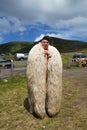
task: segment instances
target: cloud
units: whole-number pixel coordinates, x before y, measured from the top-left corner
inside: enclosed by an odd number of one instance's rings
[[[18,19],[14,17],[1,17],[0,20],[0,34],[3,35],[1,34],[6,34],[12,32],[10,33],[15,32],[22,32],[26,31],[26,29],[21,20]]]
[[[42,34],[36,38],[35,39],[34,41],[37,42],[43,38],[45,34]]]
[[[38,0],[36,3],[36,0],[8,0],[8,2],[5,0],[1,0],[0,3],[0,14],[8,16],[11,15],[9,16],[14,16],[14,17],[26,19],[29,23],[39,21],[50,24],[55,23],[55,24],[59,21],[63,19],[68,20],[66,19],[71,19],[78,16],[83,16],[87,17],[87,9],[86,4],[87,6],[87,1],[85,0],[81,1],[83,0],[74,0],[76,1],[68,0],[60,0],[62,1],[58,0]]]
[[[37,23],[41,23],[50,26],[53,31],[49,29],[49,33],[44,29],[46,34],[57,36],[55,37],[68,38],[72,38],[76,36],[79,38],[81,37],[83,40],[86,36],[87,32],[86,30],[87,26],[87,0],[47,0],[37,0],[39,1],[33,0],[0,0],[0,35],[9,33],[14,32],[20,32],[20,35],[23,35],[29,28],[26,27],[32,25],[31,27]],[[40,34],[40,37],[43,36],[43,32],[41,36]],[[38,26],[34,26],[35,29]],[[38,28],[40,29],[39,25]],[[36,37],[35,41],[37,39]]]
[[[49,33],[45,34],[42,34],[36,38],[35,39],[34,41],[37,42],[42,39],[45,35],[52,37],[60,38],[64,38],[62,36],[62,34]]]
[[[72,19],[66,20],[68,21],[64,20],[60,21],[58,24],[58,29],[60,33],[64,39],[80,39],[84,41],[85,39],[86,41],[87,28],[86,30],[87,26],[87,18],[85,17],[77,16],[79,17],[76,17]]]

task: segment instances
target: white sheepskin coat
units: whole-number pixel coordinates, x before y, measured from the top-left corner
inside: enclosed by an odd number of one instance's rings
[[[49,55],[50,53],[51,58],[49,58],[48,63],[48,71],[46,67],[47,63],[46,59],[44,55],[44,50],[41,43],[38,43],[31,49],[28,56],[27,70],[27,74],[28,92],[28,97],[30,109],[30,112],[35,114],[39,117],[42,118],[44,117],[46,113],[50,116],[52,116],[56,115],[59,111],[61,102],[62,94],[62,62],[60,54],[56,48],[50,45],[49,45],[48,49]]]

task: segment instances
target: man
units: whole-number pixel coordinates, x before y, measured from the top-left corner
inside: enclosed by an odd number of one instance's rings
[[[51,45],[51,40],[49,36],[44,36],[42,40],[41,41],[42,46],[44,50],[44,55],[46,59],[47,67],[48,65],[48,61],[50,57],[51,59],[51,54],[50,56],[48,49],[50,43]]]
[[[62,62],[60,54],[56,48],[52,46],[51,45],[51,38],[48,36],[44,36],[37,45],[34,46],[30,51],[28,57],[27,71],[28,95],[29,104],[30,108],[30,112],[35,114],[36,115],[40,118],[42,118],[44,117],[46,113],[50,116],[52,116],[56,115],[59,111],[61,102],[62,94]]]

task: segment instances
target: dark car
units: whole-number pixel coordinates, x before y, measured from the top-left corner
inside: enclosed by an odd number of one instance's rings
[[[72,62],[78,65],[79,66],[87,66],[87,57],[82,53],[77,54],[73,55],[72,60]]]
[[[82,61],[84,61],[86,57],[85,55],[81,53],[82,54],[77,54],[73,55],[72,60],[72,61],[76,61],[76,62],[80,59]]]
[[[11,60],[7,60],[0,58],[0,67],[7,68],[11,68]]]

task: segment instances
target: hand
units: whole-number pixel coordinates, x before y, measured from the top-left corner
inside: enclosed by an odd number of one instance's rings
[[[44,50],[44,54],[46,55],[50,55],[49,54],[48,50]]]
[[[48,51],[49,50],[44,50],[45,57],[46,56],[49,58],[51,58],[51,56]]]

